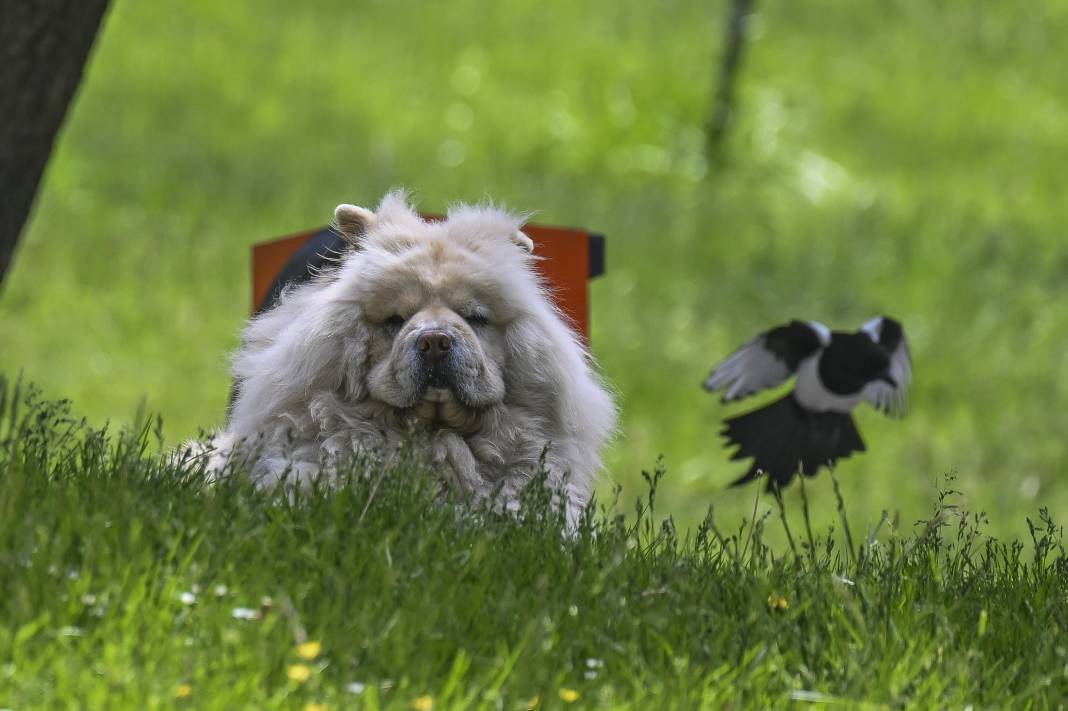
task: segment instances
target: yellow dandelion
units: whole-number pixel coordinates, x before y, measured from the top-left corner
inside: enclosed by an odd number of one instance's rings
[[[297,646],[297,653],[300,658],[307,660],[314,660],[321,654],[321,643],[316,641],[308,641]]]
[[[317,703],[308,703],[303,707],[303,711],[327,711],[327,706],[323,704]]]
[[[192,688],[190,684],[186,683],[183,683],[178,685],[175,691],[175,697],[179,699],[187,698],[192,695]]]
[[[428,695],[422,695],[413,700],[412,707],[416,711],[431,711],[434,705],[432,696]]]
[[[786,598],[775,594],[771,594],[768,599],[768,605],[773,609],[783,610],[788,609],[789,603]]]
[[[294,664],[287,667],[287,677],[292,680],[301,683],[307,681],[312,675],[312,671],[308,666],[301,664]]]
[[[559,690],[559,695],[560,699],[567,703],[572,703],[579,699],[580,695],[578,691],[567,688],[563,688]]]
[[[536,695],[527,702],[526,707],[526,711],[533,711],[539,706],[540,702],[540,695]]]

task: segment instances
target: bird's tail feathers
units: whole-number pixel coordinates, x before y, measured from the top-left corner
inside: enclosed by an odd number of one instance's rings
[[[811,477],[823,466],[833,466],[836,461],[866,449],[851,415],[847,413],[812,413],[801,407],[791,393],[784,397],[752,412],[726,420],[722,433],[729,445],[738,447],[730,459],[737,460],[752,458],[752,463],[746,473],[730,485],[735,486],[750,482],[762,475],[767,478],[767,490],[787,485],[798,472]]]

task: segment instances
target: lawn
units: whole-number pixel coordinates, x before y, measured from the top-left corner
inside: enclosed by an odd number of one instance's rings
[[[645,491],[640,472],[664,457],[658,505],[684,531],[693,530],[711,503],[730,522],[750,513],[753,491],[724,488],[743,468],[726,461],[716,435],[719,420],[744,408],[725,408],[698,388],[709,367],[756,331],[798,315],[849,328],[880,312],[902,319],[912,340],[916,376],[911,417],[899,422],[859,413],[870,453],[842,464],[837,474],[854,530],[871,530],[886,509],[906,524],[927,515],[943,475],[952,472],[967,508],[988,513],[993,534],[1026,537],[1025,518],[1044,506],[1062,519],[1068,514],[1065,451],[1068,331],[1068,203],[1063,196],[1068,117],[1064,88],[1068,5],[1052,0],[1032,4],[898,1],[876,5],[835,0],[759,3],[740,84],[738,121],[722,160],[707,161],[702,142],[724,14],[723,3],[561,2],[319,3],[115,1],[0,301],[0,372],[38,382],[49,396],[69,398],[94,422],[130,423],[140,404],[164,416],[163,435],[170,444],[220,422],[228,391],[227,359],[249,309],[248,245],[322,223],[340,201],[372,204],[394,184],[412,187],[426,211],[488,196],[551,223],[584,225],[608,235],[608,273],[593,284],[593,350],[620,396],[622,432],[609,454],[602,500],[617,482],[629,501]],[[838,518],[830,478],[821,476],[807,489],[819,531]],[[791,523],[798,527],[799,490],[786,492]]]
[[[1061,529],[1047,517],[1036,517],[1026,546],[988,538],[983,517],[958,508],[958,494],[932,500],[924,523],[886,521],[871,530],[791,528],[788,546],[769,549],[766,533],[786,530],[778,513],[743,526],[710,511],[698,528],[684,534],[657,513],[664,480],[650,472],[642,498],[592,511],[575,535],[562,535],[562,519],[536,487],[524,502],[522,519],[454,506],[416,461],[388,471],[352,467],[336,492],[314,490],[297,495],[256,490],[240,477],[205,488],[202,474],[170,465],[158,454],[162,433],[153,418],[122,434],[89,429],[66,406],[17,393],[0,383],[0,703],[4,708],[211,709],[500,709],[891,708],[1059,708],[1068,693],[1066,593],[1068,570]]]

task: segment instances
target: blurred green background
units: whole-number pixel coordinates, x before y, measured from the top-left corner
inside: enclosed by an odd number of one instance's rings
[[[609,453],[607,482],[624,484],[624,506],[643,491],[640,474],[662,455],[668,472],[658,498],[661,510],[692,526],[713,503],[725,528],[752,509],[754,490],[724,488],[745,467],[727,462],[716,435],[721,417],[748,409],[722,406],[698,387],[711,365],[757,331],[797,315],[848,329],[881,312],[902,319],[912,340],[916,376],[911,417],[892,422],[867,409],[858,415],[870,452],[843,464],[838,473],[856,530],[872,526],[886,508],[908,525],[929,511],[940,476],[954,471],[966,505],[989,512],[995,534],[1025,534],[1024,517],[1043,505],[1068,518],[1066,351],[1068,347],[1068,201],[1063,197],[1068,150],[1067,3],[812,0],[757,3],[739,87],[739,114],[723,164],[707,164],[702,145],[727,11],[723,2],[335,2],[116,0],[106,22],[0,301],[0,370],[35,381],[96,421],[130,422],[141,399],[163,415],[169,442],[221,423],[228,388],[227,359],[249,310],[249,244],[324,223],[340,201],[373,205],[390,186],[409,186],[424,211],[489,196],[519,210],[538,210],[536,221],[589,227],[608,235],[607,275],[593,283],[593,350],[620,396],[622,432]],[[830,482],[824,474],[809,489],[818,522],[835,516]]]

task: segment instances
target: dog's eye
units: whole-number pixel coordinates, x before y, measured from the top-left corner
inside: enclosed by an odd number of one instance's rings
[[[489,319],[485,315],[478,313],[474,313],[467,316],[466,319],[469,324],[474,327],[481,327],[489,324]]]
[[[391,328],[398,328],[404,325],[405,321],[405,318],[398,314],[394,314],[384,320],[383,324]]]

